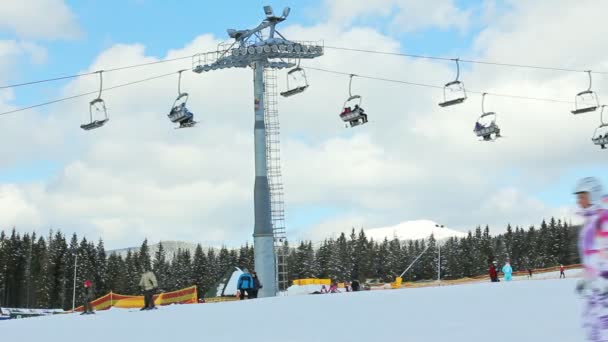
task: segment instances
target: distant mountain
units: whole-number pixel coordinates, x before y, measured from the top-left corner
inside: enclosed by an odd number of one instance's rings
[[[452,237],[463,237],[467,235],[466,233],[450,229],[442,226],[433,221],[427,220],[416,220],[414,221],[406,221],[393,226],[377,228],[373,228],[364,230],[367,237],[372,238],[376,241],[382,241],[385,237],[390,240],[394,238],[401,240],[412,240],[427,239],[432,233],[436,240],[443,240]]]
[[[172,260],[174,253],[177,253],[178,249],[185,250],[189,250],[193,255],[197,245],[196,243],[192,243],[180,241],[161,241],[166,255],[167,260]],[[136,247],[132,247],[120,249],[110,250],[107,251],[107,254],[115,253],[122,256],[123,258],[127,256],[128,251],[135,252],[139,252],[140,246]],[[158,249],[159,243],[149,245],[150,251],[150,256],[154,258],[154,253],[156,253]],[[209,248],[203,246],[203,250],[207,252]]]

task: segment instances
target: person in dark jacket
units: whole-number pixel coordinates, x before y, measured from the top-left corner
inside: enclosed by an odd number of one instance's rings
[[[93,299],[94,295],[93,286],[91,281],[87,279],[84,283],[84,292],[85,296],[84,310],[82,314],[94,314],[91,304],[91,302]]]
[[[253,271],[252,270],[251,275],[253,279],[253,288],[252,290],[248,292],[248,298],[257,298],[259,289],[260,289],[263,287],[255,271]]]
[[[246,299],[245,298],[245,292],[247,292],[248,299],[249,298],[251,298],[251,294],[253,289],[254,289],[254,281],[252,276],[249,272],[248,269],[244,268],[243,270],[243,274],[241,274],[238,280],[237,285],[237,289],[239,290],[240,294],[240,300]]]
[[[360,289],[360,284],[358,280],[353,280],[351,283],[351,287],[353,292],[359,291]]]
[[[492,282],[499,282],[498,278],[498,274],[496,266],[496,261],[495,261],[490,265],[489,269],[489,273],[491,281]]]

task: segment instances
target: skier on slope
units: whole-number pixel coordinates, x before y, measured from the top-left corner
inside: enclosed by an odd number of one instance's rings
[[[577,203],[581,209],[579,214],[584,217],[584,224],[579,234],[579,253],[584,266],[583,277],[577,285],[577,291],[584,296],[587,302],[583,314],[583,326],[586,331],[587,339],[595,342],[608,341],[608,327],[605,323],[605,318],[608,314],[608,210],[602,207],[603,189],[600,181],[592,177],[580,179],[573,193],[577,196]]]
[[[504,280],[507,281],[511,281],[512,279],[512,268],[510,264],[510,259],[507,259],[506,262],[507,263],[503,266],[502,271],[504,275]]]
[[[560,264],[560,280],[562,277],[565,278],[565,269],[563,265],[564,264]]]
[[[94,294],[92,282],[91,281],[87,279],[84,283],[85,301],[84,306],[84,310],[82,314],[94,314],[94,312],[91,305],[91,301],[93,301]]]
[[[158,283],[155,275],[152,271],[148,269],[145,273],[142,274],[139,285],[142,289],[144,294],[144,307],[140,310],[147,310],[156,309],[153,297],[158,287]]]

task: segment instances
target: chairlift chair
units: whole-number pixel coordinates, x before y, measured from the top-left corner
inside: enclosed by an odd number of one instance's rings
[[[575,97],[575,109],[570,112],[573,114],[581,114],[596,111],[599,107],[599,99],[597,93],[591,90],[592,86],[592,79],[591,70],[587,71],[589,79],[589,86],[587,90],[578,93]]]
[[[102,127],[105,123],[109,121],[107,110],[105,103],[101,96],[103,88],[103,82],[102,71],[98,71],[100,78],[100,88],[99,93],[97,98],[91,101],[89,106],[90,120],[89,122],[79,126],[84,130],[90,130]],[[100,119],[93,119],[100,116],[97,114],[99,114],[104,118]]]
[[[184,70],[179,70],[178,91],[178,96],[174,102],[172,106],[171,110],[168,116],[171,122],[175,123],[179,123],[179,126],[175,129],[193,127],[197,122],[193,120],[193,113],[188,110],[186,106],[187,101],[189,97],[188,93],[184,92],[183,94],[181,91],[181,74]]]
[[[606,106],[604,105],[603,104],[602,109],[600,116],[600,126],[596,128],[593,135],[592,140],[593,143],[601,147],[601,149],[605,149],[608,144],[608,122],[604,122],[603,116],[604,110]]]
[[[358,95],[352,95],[351,89],[352,83],[352,79],[354,75],[350,75],[349,88],[349,96],[344,103],[342,112],[339,115],[342,120],[350,125],[350,127],[353,127],[364,124],[368,122],[367,115],[361,106],[362,101],[362,97]]]
[[[459,66],[459,59],[453,59],[456,63],[457,69],[456,79],[446,84],[443,89],[444,101],[438,104],[441,107],[446,107],[454,105],[463,103],[467,97],[465,88],[463,83],[459,80],[460,69]]]
[[[299,67],[299,61],[298,66],[287,73],[287,90],[279,94],[284,97],[289,97],[301,93],[308,88],[308,84],[306,75],[304,70]],[[291,87],[290,84],[290,78],[291,80]]]
[[[484,104],[486,92],[482,94],[482,113],[477,121],[475,125],[474,131],[477,136],[483,138],[483,141],[493,141],[501,137],[500,133],[500,129],[496,122],[497,116],[495,112],[485,112]],[[492,118],[490,124],[483,124],[486,120],[483,118]],[[491,136],[494,135],[494,138]]]

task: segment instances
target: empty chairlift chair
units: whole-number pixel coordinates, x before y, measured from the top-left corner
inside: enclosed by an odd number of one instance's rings
[[[284,97],[289,97],[301,93],[308,88],[308,84],[306,74],[303,68],[299,68],[299,61],[298,66],[287,73],[287,90],[279,94]]]
[[[97,98],[93,100],[89,103],[89,113],[90,115],[89,122],[79,126],[84,130],[90,130],[95,129],[101,127],[109,120],[105,103],[101,96],[103,88],[103,82],[102,71],[98,71],[100,78],[100,88],[99,93]]]
[[[193,113],[188,110],[186,106],[189,95],[186,93],[181,93],[181,73],[186,70],[179,71],[178,90],[178,96],[174,102],[172,106],[171,110],[168,116],[171,122],[180,124],[176,128],[182,128],[193,127],[197,122],[193,118]]]
[[[589,79],[589,86],[587,90],[578,93],[575,97],[575,109],[570,112],[573,114],[581,114],[596,111],[599,106],[599,99],[596,93],[591,90],[592,86],[592,79],[591,70],[587,71]]]
[[[457,69],[456,79],[446,84],[443,89],[443,96],[444,94],[443,102],[439,103],[439,106],[446,107],[454,105],[463,103],[467,97],[465,88],[463,83],[459,80],[459,59],[453,59],[456,63]]]
[[[343,109],[339,116],[342,120],[350,125],[350,127],[353,127],[364,124],[368,122],[367,115],[361,106],[362,101],[362,97],[358,95],[352,95],[351,91],[352,81],[354,75],[351,74],[349,84],[349,96],[345,102],[344,101]]]
[[[484,142],[485,141],[493,141],[501,137],[500,133],[500,129],[496,122],[497,116],[495,112],[485,112],[484,104],[486,92],[482,94],[482,113],[477,121],[475,125],[474,132],[477,136],[482,138]]]
[[[600,126],[596,129],[592,138],[592,141],[595,145],[600,146],[601,149],[605,149],[608,144],[608,122],[605,122],[603,118],[604,111],[606,106],[604,104],[601,108],[600,119]]]

